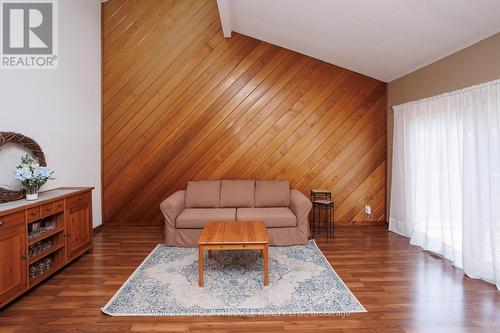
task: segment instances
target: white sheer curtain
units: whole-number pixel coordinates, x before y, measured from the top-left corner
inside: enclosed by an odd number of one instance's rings
[[[411,243],[441,254],[463,269],[467,275],[494,283],[500,288],[500,80],[427,99],[393,107],[394,111],[393,164],[389,227],[391,231],[410,237]]]

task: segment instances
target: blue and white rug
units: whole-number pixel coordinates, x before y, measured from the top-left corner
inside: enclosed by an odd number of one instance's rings
[[[198,286],[198,250],[194,248],[181,248],[158,245],[103,308],[103,312],[112,316],[193,316],[232,315],[236,316],[255,315],[296,315],[305,314],[316,315],[339,314],[344,315],[355,312],[367,312],[339,277],[323,255],[313,240],[304,246],[269,247],[269,287],[263,287],[263,260],[258,251],[214,251],[212,260],[208,258],[205,252],[204,285],[203,289]]]

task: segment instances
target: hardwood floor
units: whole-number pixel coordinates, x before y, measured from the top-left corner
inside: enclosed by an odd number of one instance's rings
[[[336,227],[336,238],[328,243],[320,239],[318,244],[339,275],[367,309],[368,313],[354,314],[344,317],[314,317],[310,316],[292,317],[204,317],[194,318],[184,317],[164,318],[142,317],[110,317],[100,313],[100,307],[104,305],[146,256],[162,238],[162,230],[160,226],[137,227],[104,226],[95,236],[95,247],[93,252],[83,256],[54,276],[0,312],[0,332],[156,332],[161,331],[186,332],[373,332],[500,332],[500,294],[493,285],[465,277],[461,270],[453,268],[448,262],[408,244],[408,240],[387,231],[385,225],[372,226],[359,226]]]

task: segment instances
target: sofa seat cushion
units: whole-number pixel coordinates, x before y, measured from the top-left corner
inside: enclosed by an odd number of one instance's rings
[[[237,208],[237,220],[245,221],[256,220],[260,220],[265,222],[266,227],[270,228],[289,227],[293,227],[297,226],[297,221],[296,217],[289,208],[285,207],[275,207],[271,208]]]
[[[196,229],[203,228],[207,222],[212,221],[236,221],[236,208],[214,208],[210,209],[198,208],[188,208],[183,210],[177,218],[175,224],[177,228],[186,229]]]

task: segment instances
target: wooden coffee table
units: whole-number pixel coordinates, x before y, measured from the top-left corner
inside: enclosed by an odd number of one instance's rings
[[[268,286],[268,252],[269,240],[264,222],[262,221],[211,221],[206,224],[203,231],[198,240],[199,256],[199,286],[203,288],[203,251],[208,249],[208,257],[212,258],[212,250],[260,250],[264,258],[264,285]]]

